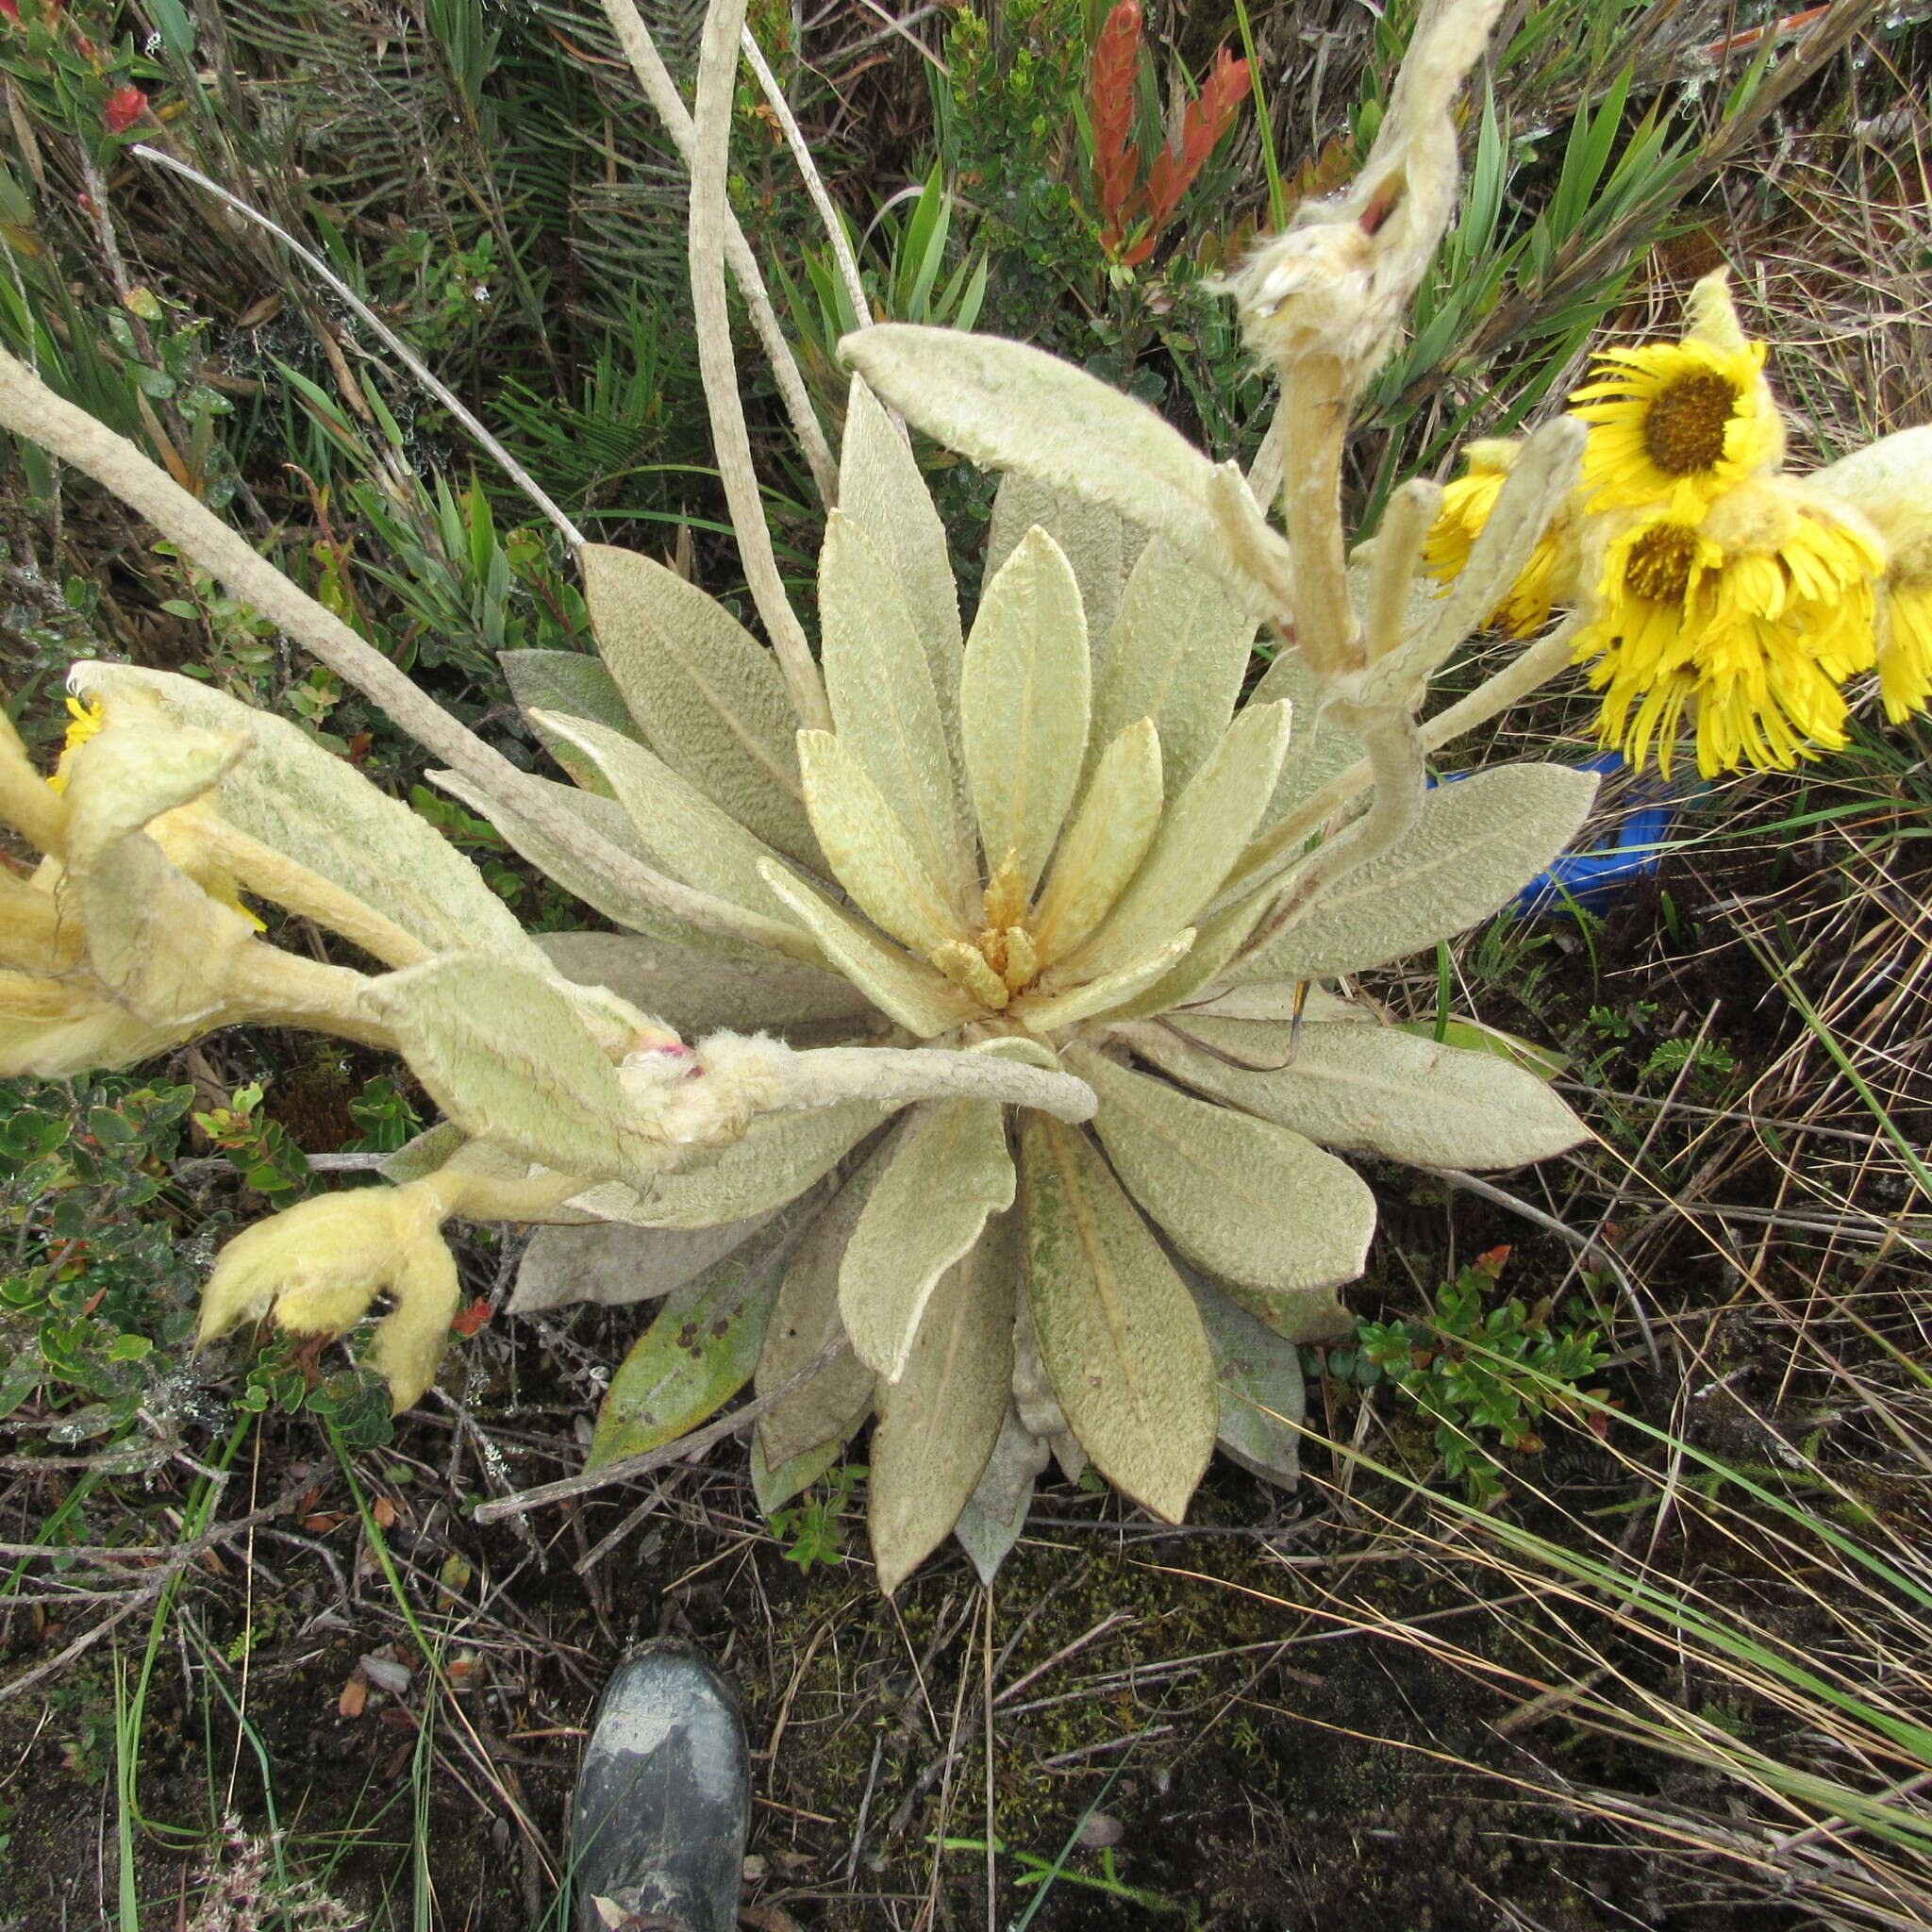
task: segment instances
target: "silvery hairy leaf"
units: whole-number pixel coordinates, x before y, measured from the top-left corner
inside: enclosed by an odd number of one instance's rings
[[[1597,775],[1550,764],[1498,767],[1432,790],[1414,826],[1392,850],[1344,874],[1278,936],[1232,967],[1232,979],[1313,979],[1363,971],[1405,958],[1461,933],[1507,905],[1571,843],[1587,816],[1598,785]]]
[[[819,862],[803,806],[793,740],[797,718],[775,658],[714,599],[647,557],[610,546],[589,544],[579,552],[587,599],[601,654],[630,714],[658,756],[747,829],[788,856],[809,866]]]
[[[1093,694],[1093,723],[1089,769],[1119,733],[1140,719],[1151,718],[1158,730],[1166,794],[1173,799],[1218,744],[1233,715],[1255,634],[1254,621],[1171,544],[1158,537],[1144,546],[1126,581]]]
[[[1101,756],[1073,822],[1061,841],[1043,891],[1029,922],[1040,959],[1048,965],[1078,948],[1107,916],[1139,869],[1159,827],[1163,803],[1161,749],[1153,721],[1143,718],[1122,731]]]
[[[960,939],[964,924],[951,892],[928,862],[930,855],[910,835],[863,763],[840,738],[829,732],[806,730],[798,738],[808,806],[823,850],[841,884],[874,923],[923,958]]]
[[[1190,924],[1215,895],[1271,796],[1287,745],[1290,723],[1287,706],[1249,706],[1234,720],[1215,752],[1167,810],[1144,862],[1092,938],[1065,961],[1064,974],[1088,979],[1119,970]]]
[[[640,892],[626,891],[583,863],[558,840],[458,773],[433,769],[426,774],[429,781],[487,819],[512,849],[574,896],[630,931],[695,952],[738,958],[795,958],[795,953],[768,954],[739,941],[724,939],[700,926],[664,913]],[[545,787],[552,801],[591,831],[645,865],[654,863],[623,808],[614,799],[533,775],[528,782]]]
[[[1056,491],[1019,471],[1009,471],[1000,478],[990,523],[981,593],[1031,527],[1043,528],[1067,558],[1079,587],[1089,635],[1090,654],[1096,668],[1102,663],[1126,574],[1144,533],[1125,524],[1112,508]]]
[[[1068,1062],[1101,1096],[1094,1128],[1120,1180],[1184,1257],[1211,1275],[1273,1296],[1328,1287],[1356,1278],[1363,1267],[1377,1218],[1373,1193],[1351,1168],[1295,1131],[1201,1099],[1127,1068],[1091,1049],[1074,1049]]]
[[[1040,1037],[1086,1020],[1104,1016],[1129,1005],[1154,986],[1164,982],[1186,958],[1197,937],[1191,926],[1121,968],[1057,994],[1030,995],[1010,1005],[1008,1013]]]
[[[507,1312],[526,1316],[585,1302],[610,1307],[666,1296],[735,1250],[769,1220],[767,1215],[698,1230],[640,1228],[622,1223],[541,1226],[525,1246]]]
[[[776,1217],[699,1275],[673,1292],[614,1375],[600,1411],[587,1461],[590,1469],[671,1442],[712,1415],[750,1379],[788,1257],[809,1221],[810,1204],[803,1204],[791,1213]]]
[[[608,669],[597,657],[585,652],[522,648],[497,653],[515,702],[527,720],[532,711],[555,712],[593,721],[641,744],[644,741]],[[533,725],[550,755],[576,785],[608,797],[614,794],[597,764],[573,743]]]
[[[815,939],[826,956],[880,1011],[922,1039],[950,1031],[981,1014],[977,1004],[934,969],[894,948],[800,878],[784,874],[774,866],[766,871],[766,882]]]
[[[216,732],[246,734],[246,750],[223,774],[212,797],[223,817],[240,830],[336,884],[436,951],[476,948],[535,963],[534,948],[505,903],[489,886],[475,866],[407,806],[382,792],[348,762],[324,749],[291,722],[238,702],[194,679],[126,666],[92,662],[75,667],[75,688],[91,696],[134,687],[152,693],[183,724]]]
[[[1257,839],[1328,783],[1362,760],[1365,752],[1359,739],[1338,723],[1322,706],[1322,685],[1299,650],[1284,644],[1252,693],[1250,703],[1286,701],[1291,704],[1293,724],[1289,749],[1274,791],[1257,829]],[[1244,868],[1238,864],[1230,877],[1240,880]]]
[[[1145,990],[1108,1009],[1108,1018],[1117,1021],[1154,1015],[1187,1003],[1225,976],[1227,966],[1245,942],[1273,897],[1270,893],[1255,894],[1207,919],[1197,930],[1192,945],[1171,970],[1153,981]]]
[[[1211,1357],[1191,1295],[1086,1133],[1030,1112],[1022,1117],[1026,1291],[1044,1364],[1063,1410],[1085,1449],[1108,1479],[1164,1520],[1178,1522],[1212,1452],[1217,1424]]]
[[[878,1388],[879,1418],[869,1456],[869,1528],[881,1588],[891,1594],[954,1528],[984,1475],[1008,1407],[1017,1266],[1016,1217],[1007,1215],[989,1224],[985,1237],[936,1282],[900,1378]]]
[[[871,541],[893,575],[926,655],[941,715],[956,750],[962,635],[947,536],[906,434],[860,380],[851,383],[840,464],[839,508]]]
[[[983,1585],[991,1589],[999,1569],[1023,1532],[1038,1477],[1050,1458],[1049,1445],[1027,1431],[1009,1404],[987,1467],[954,1526],[955,1536],[970,1558]]]
[[[1253,1474],[1290,1491],[1298,1486],[1300,1428],[1306,1410],[1299,1346],[1254,1319],[1208,1282],[1189,1277],[1216,1364],[1219,1409],[1218,1444],[1224,1454]]]
[[[987,587],[966,646],[960,697],[965,766],[991,879],[1011,861],[1027,896],[1041,876],[1073,798],[1088,742],[1091,658],[1079,589],[1065,557],[1048,535],[1037,526],[1027,532]]]
[[[886,1118],[885,1110],[866,1101],[852,1101],[802,1113],[767,1115],[755,1120],[742,1137],[701,1166],[650,1177],[639,1186],[605,1186],[587,1190],[569,1204],[590,1214],[648,1227],[699,1228],[735,1221],[785,1205],[822,1178]]]
[[[894,807],[922,865],[958,913],[964,911],[965,894],[975,878],[954,758],[925,650],[893,572],[858,524],[833,511],[820,556],[821,662],[839,741]]]
[[[646,1180],[663,1164],[666,1153],[641,1131],[613,1065],[572,998],[537,973],[479,955],[455,955],[374,981],[364,997],[392,1029],[408,1062],[441,1109],[467,1133],[561,1174],[630,1180]]]
[[[655,940],[621,934],[587,931],[538,934],[536,940],[558,973],[575,983],[606,987],[635,1007],[688,1037],[696,1038],[719,1028],[749,1031],[763,1027],[782,1030],[795,1039],[801,1030],[817,1035],[863,1033],[873,1016],[865,996],[845,978],[779,958],[738,962]]]
[[[645,747],[594,721],[539,711],[530,720],[552,736],[575,745],[603,773],[616,800],[631,821],[635,840],[658,866],[681,882],[741,908],[772,917],[783,917],[784,909],[772,899],[758,870],[777,855]]]
[[[1020,470],[1049,486],[1110,507],[1125,518],[1161,534],[1244,605],[1266,614],[1252,580],[1233,566],[1213,501],[1213,464],[1151,409],[1081,370],[1037,348],[995,337],[891,323],[842,338],[840,354],[874,389],[915,424],[987,470]],[[1277,541],[1283,568],[1288,562],[1286,542]]]
[[[769,1460],[756,1428],[748,1456],[748,1468],[758,1510],[767,1520],[824,1476],[841,1461],[850,1437],[859,1425],[856,1423],[846,1438],[836,1437],[794,1457],[774,1465]]]
[[[1134,1050],[1186,1085],[1330,1146],[1362,1151],[1416,1165],[1498,1170],[1550,1158],[1589,1138],[1589,1131],[1565,1103],[1531,1073],[1491,1055],[1441,1046],[1391,1027],[1328,1023],[1304,1024],[1294,1044],[1292,1063],[1276,1071],[1241,1071],[1158,1023],[1138,1022],[1129,1030]],[[1186,1032],[1224,1055],[1268,1057],[1265,1065],[1281,1061],[1290,1029],[1271,1024],[1190,1016],[1182,1023]]]
[[[839,1307],[839,1274],[847,1245],[874,1188],[889,1161],[893,1141],[890,1139],[845,1178],[791,1257],[768,1328],[756,1376],[759,1395],[772,1394],[846,1336]],[[768,1409],[758,1424],[758,1438],[770,1467],[774,1470],[852,1432],[872,1412],[875,1375],[847,1345],[801,1387]]]
[[[220,1013],[227,995],[225,962],[248,943],[251,930],[242,914],[215,901],[173,863],[143,829],[150,822],[208,791],[244,756],[248,741],[239,733],[183,728],[166,733],[111,718],[99,734],[78,748],[68,764],[62,896],[78,910],[90,971],[130,1016],[147,1025],[188,1026]]]
[[[929,1297],[940,1276],[977,1242],[989,1217],[1011,1207],[1016,1184],[1002,1109],[984,1101],[949,1101],[924,1104],[910,1111],[845,1250],[840,1274],[840,1308],[858,1357],[890,1382],[903,1374]]]

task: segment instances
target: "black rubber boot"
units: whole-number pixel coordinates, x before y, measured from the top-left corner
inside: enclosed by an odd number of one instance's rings
[[[736,1924],[750,1804],[749,1756],[735,1694],[707,1658],[690,1644],[663,1639],[634,1651],[615,1671],[601,1696],[580,1769],[571,1826],[576,1932],[731,1932]]]

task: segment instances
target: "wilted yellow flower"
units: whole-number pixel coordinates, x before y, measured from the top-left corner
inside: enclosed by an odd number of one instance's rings
[[[398,1188],[363,1190],[321,1196],[244,1229],[224,1250],[203,1294],[198,1341],[206,1344],[241,1324],[273,1316],[291,1334],[338,1339],[361,1321],[378,1292],[390,1294],[394,1307],[379,1324],[364,1359],[388,1381],[398,1411],[422,1398],[441,1358],[460,1295],[457,1263],[438,1229],[451,1208],[445,1191],[430,1181]]]
[[[1591,684],[1604,692],[1600,735],[1641,765],[1656,741],[1659,767],[1669,774],[1677,729],[1688,707],[1693,708],[1699,769],[1706,777],[1744,765],[1789,770],[1801,757],[1843,744],[1846,703],[1839,686],[1875,661],[1874,583],[1886,566],[1883,552],[1870,536],[1796,483],[1764,483],[1728,492],[1696,519],[1654,510],[1629,520],[1607,544],[1595,616],[1577,636],[1576,661],[1592,663]]]
[[[1465,446],[1466,474],[1445,485],[1441,509],[1424,550],[1424,568],[1445,585],[1460,575],[1491,515],[1513,463],[1516,445],[1501,440],[1484,440]],[[1565,599],[1569,579],[1574,575],[1574,511],[1567,507],[1551,520],[1524,570],[1490,623],[1516,637],[1527,637],[1549,622],[1554,607]]]

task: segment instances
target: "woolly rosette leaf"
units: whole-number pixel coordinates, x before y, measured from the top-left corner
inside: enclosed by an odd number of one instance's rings
[[[962,624],[942,529],[903,432],[862,383],[854,383],[836,511],[819,562],[819,615],[831,729],[797,731],[775,660],[720,604],[646,557],[593,546],[585,560],[599,659],[522,652],[510,667],[532,725],[575,782],[571,808],[659,872],[752,916],[727,942],[604,894],[618,933],[547,936],[555,969],[685,1031],[759,1028],[850,1070],[843,1104],[765,1116],[701,1166],[647,1176],[618,1148],[576,1147],[572,1165],[604,1178],[560,1204],[525,1256],[513,1308],[663,1299],[608,1398],[591,1456],[599,1463],[675,1439],[752,1380],[766,1399],[753,1455],[761,1501],[775,1507],[831,1464],[872,1415],[872,1534],[882,1583],[891,1590],[955,1527],[988,1574],[1016,1533],[1041,1457],[1086,1461],[1158,1516],[1179,1520],[1219,1439],[1280,1481],[1294,1475],[1277,1418],[1300,1412],[1292,1346],[1345,1328],[1335,1288],[1360,1273],[1375,1223],[1374,1196],[1344,1153],[1463,1168],[1507,1168],[1564,1151],[1585,1129],[1544,1083],[1501,1058],[1418,1041],[1307,986],[1386,963],[1454,935],[1503,907],[1575,836],[1594,781],[1558,767],[1510,767],[1432,794],[1411,837],[1259,942],[1256,929],[1284,883],[1247,884],[1259,840],[1333,767],[1338,732],[1294,718],[1290,668],[1238,705],[1255,629],[1238,585],[1202,573],[1208,524],[1172,508],[1211,481],[1206,462],[1123,397],[1095,417],[1081,372],[1035,358],[1032,375],[1068,418],[1101,424],[1099,467],[1118,477],[1141,445],[1149,530],[1050,475],[1004,482],[976,610]],[[572,881],[548,841],[473,784],[445,780],[533,861]],[[544,1154],[452,1085],[444,1106],[515,1164]],[[491,1040],[511,1017],[461,993],[433,1002],[437,1024]],[[901,341],[893,401],[920,387],[918,342]],[[586,1060],[577,1096],[607,1080]],[[889,1071],[917,1061],[918,1091]]]

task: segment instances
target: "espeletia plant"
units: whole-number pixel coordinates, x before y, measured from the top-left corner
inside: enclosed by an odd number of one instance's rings
[[[437,779],[606,924],[532,937],[440,834],[298,728],[188,678],[97,661],[75,668],[77,723],[51,784],[10,733],[0,746],[0,814],[44,857],[31,875],[0,874],[0,1072],[55,1074],[135,1062],[216,1026],[251,1022],[325,1030],[402,1054],[447,1118],[390,1163],[389,1185],[320,1197],[247,1228],[222,1252],[204,1298],[203,1339],[266,1318],[301,1336],[347,1337],[389,1298],[363,1354],[405,1407],[435,1378],[459,1297],[449,1220],[534,1224],[511,1307],[664,1299],[609,1391],[592,1460],[658,1450],[757,1380],[754,1477],[773,1508],[829,1467],[870,1419],[870,1529],[881,1584],[892,1590],[954,1529],[989,1577],[1017,1535],[1050,1454],[1178,1521],[1218,1442],[1262,1474],[1292,1481],[1297,1345],[1348,1325],[1335,1290],[1363,1269],[1376,1210],[1347,1153],[1447,1170],[1511,1168],[1561,1153],[1587,1136],[1569,1106],[1524,1064],[1407,1033],[1344,992],[1347,979],[1453,937],[1510,901],[1579,831],[1595,780],[1554,764],[1504,765],[1431,791],[1424,758],[1563,669],[1599,600],[1575,564],[1575,608],[1472,694],[1425,717],[1432,675],[1584,525],[1586,424],[1561,416],[1496,459],[1477,513],[1425,480],[1397,490],[1372,542],[1349,550],[1340,512],[1342,437],[1457,201],[1454,105],[1500,0],[1428,6],[1357,183],[1301,212],[1235,279],[1251,346],[1281,376],[1280,406],[1252,473],[1211,461],[1147,409],[1063,361],[1014,342],[909,326],[867,327],[841,344],[853,379],[836,465],[777,344],[780,382],[827,500],[814,650],[782,587],[758,499],[731,358],[726,267],[772,347],[771,312],[724,193],[742,4],[711,7],[690,114],[628,0],[605,0],[621,43],[691,162],[692,291],[720,462],[764,641],[695,586],[644,556],[586,543],[579,558],[600,654],[513,653],[505,667],[527,720],[570,783],[522,771],[458,724],[128,444],[0,358],[0,423],[92,476],[388,713],[447,767]],[[983,581],[968,623],[906,423],[1002,475]],[[246,909],[252,900],[305,916],[382,970],[331,964],[276,946]],[[1273,660],[1247,689],[1257,637]]]

